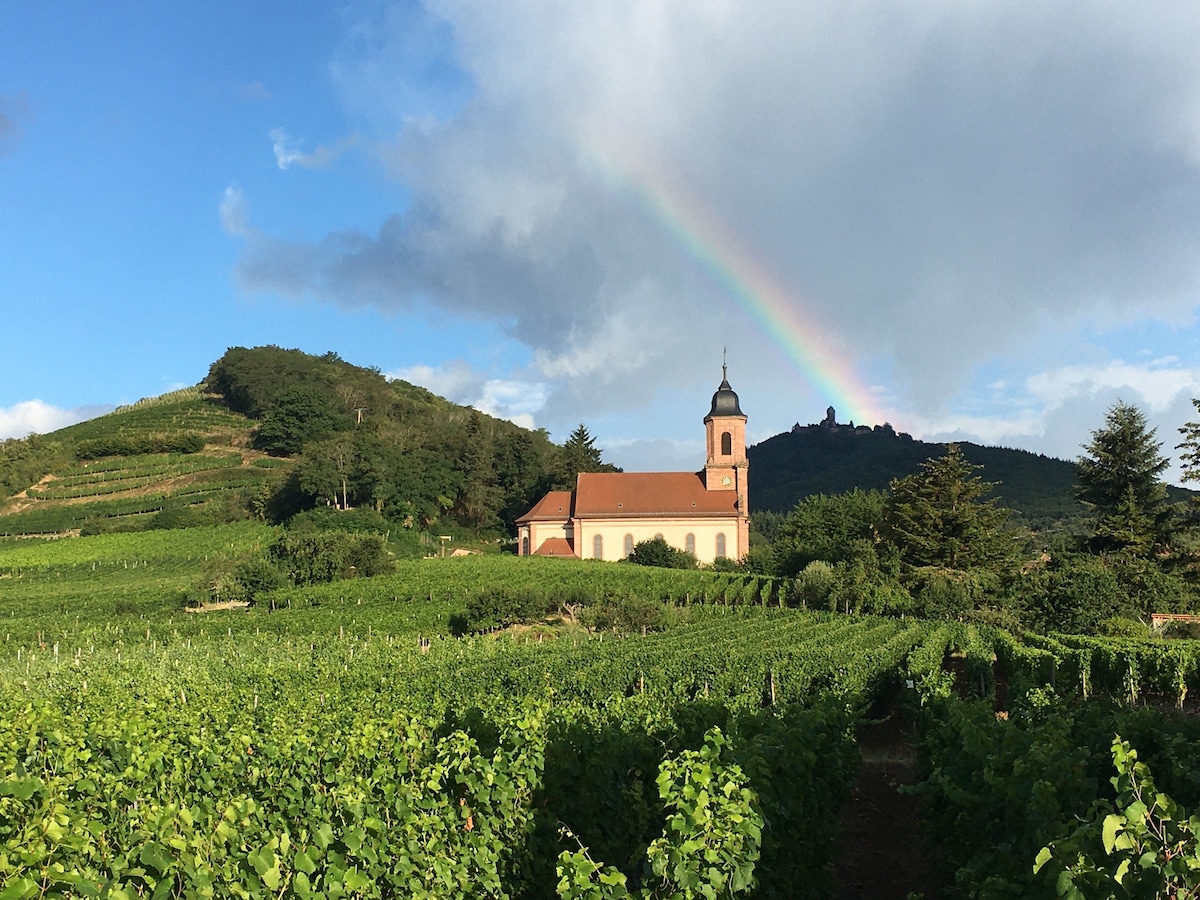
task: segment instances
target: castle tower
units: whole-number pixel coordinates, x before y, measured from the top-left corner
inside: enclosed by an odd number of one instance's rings
[[[722,365],[722,383],[713,396],[710,410],[705,419],[707,457],[704,470],[705,484],[708,491],[736,491],[739,520],[738,549],[734,557],[739,558],[747,552],[749,535],[748,484],[748,462],[746,453],[745,430],[747,418],[740,408],[739,399],[727,380],[727,367]]]

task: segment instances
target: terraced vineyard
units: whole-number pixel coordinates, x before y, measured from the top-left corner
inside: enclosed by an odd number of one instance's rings
[[[80,459],[53,472],[0,505],[0,535],[53,534],[91,528],[133,528],[148,524],[168,524],[167,518],[226,504],[235,507],[291,463],[247,449],[246,438],[252,423],[204,397],[196,387],[138,403],[58,432],[55,436],[71,445]],[[194,452],[142,452],[156,444],[193,444]],[[156,515],[163,521],[149,522]]]

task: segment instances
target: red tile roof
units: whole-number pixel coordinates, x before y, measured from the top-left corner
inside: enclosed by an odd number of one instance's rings
[[[608,518],[662,516],[737,516],[737,492],[733,490],[706,491],[703,473],[581,473],[578,478],[573,515],[582,518]]]
[[[568,491],[550,491],[542,499],[538,501],[532,509],[516,521],[521,522],[536,520],[546,520],[565,521],[571,517],[573,510],[574,492]]]
[[[548,538],[539,546],[533,555],[561,557],[575,557],[574,551],[570,543],[564,538]]]

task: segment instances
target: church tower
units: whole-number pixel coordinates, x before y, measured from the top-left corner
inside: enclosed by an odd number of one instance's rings
[[[743,555],[748,545],[748,489],[747,484],[748,462],[746,453],[745,430],[747,418],[740,408],[739,399],[727,380],[727,368],[723,363],[721,384],[713,396],[710,412],[705,416],[707,457],[704,472],[706,490],[712,491],[736,490],[739,521],[739,548]]]

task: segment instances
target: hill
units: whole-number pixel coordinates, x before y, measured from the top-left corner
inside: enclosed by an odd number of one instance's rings
[[[531,431],[453,403],[419,387],[346,362],[333,353],[318,356],[273,347],[231,348],[196,386],[137,403],[50,434],[0,442],[0,535],[122,530],[214,524],[255,516],[278,521],[312,506],[365,507],[399,527],[414,530],[457,528],[501,534],[547,489],[561,479],[561,451],[543,431]]]
[[[750,494],[751,509],[787,513],[801,498],[814,494],[839,494],[856,488],[886,490],[891,480],[917,472],[923,461],[944,454],[948,444],[924,442],[886,427],[871,429],[840,427],[809,426],[774,436],[747,449],[751,465]],[[995,486],[992,492],[1001,505],[1016,511],[1032,530],[1074,530],[1088,516],[1084,507],[1075,498],[1076,464],[1017,449],[997,448],[965,442],[959,444],[970,463],[982,467],[978,475]]]

